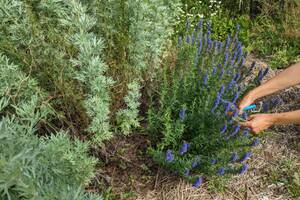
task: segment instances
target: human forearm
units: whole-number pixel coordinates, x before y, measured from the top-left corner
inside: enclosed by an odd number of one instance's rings
[[[282,72],[267,82],[260,86],[250,91],[248,95],[255,100],[267,95],[271,94],[286,88],[296,85],[300,83],[300,63],[296,63],[298,64],[293,65]]]
[[[281,113],[273,114],[273,123],[274,125],[291,124],[300,124],[300,110],[296,110],[296,111]]]

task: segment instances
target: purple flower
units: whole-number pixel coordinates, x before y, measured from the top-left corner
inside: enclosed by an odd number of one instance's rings
[[[180,120],[183,121],[185,118],[186,113],[187,109],[186,108],[182,108],[179,113]]]
[[[244,174],[248,169],[248,165],[246,164],[242,166],[239,172],[240,174]]]
[[[197,157],[193,160],[192,164],[192,168],[194,168],[198,166],[199,165],[200,157],[199,156],[195,156]]]
[[[208,79],[208,74],[206,73],[203,79],[204,85],[207,85]]]
[[[246,160],[252,156],[253,155],[252,152],[248,151],[248,153],[247,151],[241,159],[240,162],[242,162]]]
[[[261,141],[257,138],[255,139],[254,139],[251,145],[253,147],[258,146],[260,142]]]
[[[257,77],[258,81],[261,82],[263,78],[263,73],[262,68],[259,72],[259,73]]]
[[[202,29],[203,25],[203,19],[202,17],[198,23],[198,28],[201,29]]]
[[[186,39],[186,43],[189,44],[190,42],[190,35],[187,35]]]
[[[204,181],[203,177],[197,177],[197,178],[192,186],[195,188],[199,188],[203,182]]]
[[[211,113],[214,113],[215,109],[217,108],[220,103],[221,96],[218,92],[216,100],[215,99],[214,104],[211,110]]]
[[[232,153],[230,160],[232,162],[234,162],[238,160],[238,156],[236,152]]]
[[[235,80],[231,80],[231,81],[228,86],[228,89],[231,90],[236,83]]]
[[[227,128],[227,124],[224,124],[220,131],[221,134],[224,134],[226,132]]]
[[[239,97],[240,93],[238,92],[237,91],[232,101],[233,103],[237,103],[236,102]]]
[[[184,176],[189,176],[190,170],[187,168],[185,168],[184,172]]]
[[[173,161],[174,160],[174,156],[172,150],[168,149],[170,150],[167,150],[166,155],[166,161],[169,163]]]
[[[219,168],[218,172],[216,173],[221,176],[225,174],[225,169],[226,168],[223,167]]]
[[[220,78],[222,78],[225,72],[224,68],[222,67],[220,75]]]
[[[219,92],[220,96],[224,93],[225,89],[225,87],[226,86],[222,85]]]
[[[267,75],[269,71],[269,67],[268,67],[264,70],[263,75],[263,77]]]
[[[240,30],[240,24],[237,24],[236,27],[237,32],[241,31]]]
[[[216,159],[212,159],[211,162],[212,165],[214,165],[218,162],[217,161]]]
[[[226,116],[229,111],[230,111],[231,107],[232,104],[229,102],[228,102],[225,110],[225,114]]]
[[[248,116],[247,112],[243,112],[242,115],[242,117],[241,118],[245,120],[249,119],[248,118]]]
[[[223,64],[225,67],[229,58],[229,53],[227,51],[225,55],[224,64]]]
[[[217,71],[217,68],[215,67],[214,66],[212,74],[213,76],[216,75]]]
[[[246,128],[243,133],[243,137],[247,137],[248,136],[251,129],[247,128]]]
[[[200,55],[202,51],[203,45],[202,39],[201,37],[200,42],[198,48],[198,52],[197,50],[198,55]]]
[[[233,137],[240,131],[241,125],[239,124],[234,127],[234,131],[230,134],[230,137]]]
[[[241,75],[240,73],[237,73],[234,78],[235,81],[238,81],[240,79]]]
[[[179,154],[181,155],[185,154],[188,150],[190,146],[189,143],[188,143],[184,141],[181,147]]]
[[[226,40],[226,42],[225,49],[228,50],[231,40],[231,36],[229,34]]]

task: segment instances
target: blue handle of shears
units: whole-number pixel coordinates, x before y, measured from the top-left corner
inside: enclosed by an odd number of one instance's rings
[[[256,106],[257,105],[253,104],[248,106],[244,108],[243,107],[243,111],[247,111],[253,109],[257,108],[256,107]]]

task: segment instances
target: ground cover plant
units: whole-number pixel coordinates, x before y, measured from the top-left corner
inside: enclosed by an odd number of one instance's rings
[[[228,35],[227,41],[223,42],[211,39],[212,29],[209,21],[205,27],[202,20],[192,29],[188,21],[185,35],[179,37],[175,62],[165,67],[158,96],[158,101],[154,101],[153,106],[149,111],[148,115],[150,129],[153,133],[153,139],[158,144],[148,149],[155,161],[192,182],[194,187],[199,187],[205,179],[210,177],[225,176],[237,173],[244,174],[248,169],[247,160],[254,155],[253,148],[259,144],[259,138],[250,136],[250,129],[241,127],[238,122],[242,120],[247,120],[247,112],[240,114],[237,108],[237,103],[240,97],[251,88],[257,86],[268,72],[268,68],[260,71],[254,79],[249,78],[255,67],[255,61],[249,69],[244,66],[246,57],[242,44],[237,37],[240,29],[239,24],[234,35]],[[273,107],[279,103],[274,99]]]

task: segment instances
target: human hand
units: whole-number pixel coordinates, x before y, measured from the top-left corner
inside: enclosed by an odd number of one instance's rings
[[[240,102],[238,106],[238,107],[240,111],[240,113],[243,112],[243,109],[248,106],[252,104],[256,99],[252,93],[250,92],[246,94]]]
[[[275,118],[273,114],[254,114],[256,115],[251,115],[246,122],[241,122],[240,124],[245,127],[249,127],[255,134],[257,134],[262,131],[268,128],[273,125],[274,125],[275,121]]]

